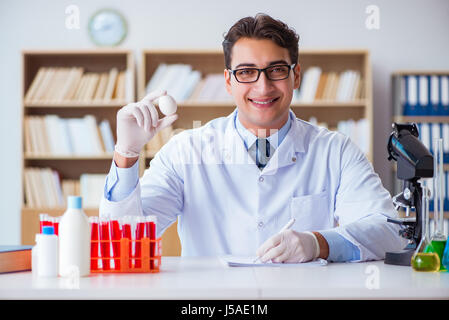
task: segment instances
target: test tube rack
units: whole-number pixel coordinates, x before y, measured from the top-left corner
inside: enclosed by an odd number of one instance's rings
[[[91,262],[105,259],[114,260],[115,267],[107,270],[91,268],[91,273],[155,273],[159,272],[161,263],[161,253],[162,249],[161,244],[161,238],[153,240],[147,237],[145,237],[140,240],[131,240],[127,238],[123,238],[119,240],[91,240],[91,244],[112,243],[113,245],[119,243],[120,245],[120,254],[116,257],[112,257],[91,256]],[[139,256],[132,255],[130,251],[132,244],[138,244],[141,243],[141,255]],[[136,262],[140,261],[139,266],[136,266]],[[154,252],[154,256],[149,254]],[[154,251],[152,247],[154,244]]]

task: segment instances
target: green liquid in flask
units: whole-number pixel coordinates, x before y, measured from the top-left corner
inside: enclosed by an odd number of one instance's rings
[[[439,257],[437,253],[423,253],[419,252],[421,253],[414,254],[411,261],[411,265],[413,269],[413,270],[417,271],[428,272],[434,272],[439,271],[440,267],[440,261]]]
[[[446,241],[442,241],[432,240],[430,245],[426,246],[424,252],[429,253],[434,253],[438,254],[440,261],[440,271],[447,271],[442,263],[444,251],[446,245]]]

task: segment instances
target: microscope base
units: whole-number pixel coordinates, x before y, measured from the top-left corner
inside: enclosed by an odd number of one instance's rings
[[[396,252],[386,252],[386,254],[384,262],[386,264],[394,265],[407,266],[411,266],[411,259],[413,255],[415,250],[413,249],[406,249]]]

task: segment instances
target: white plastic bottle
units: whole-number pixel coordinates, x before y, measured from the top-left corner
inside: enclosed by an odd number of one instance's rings
[[[37,246],[37,275],[40,277],[58,277],[58,237],[54,233],[54,228],[51,226],[46,226],[42,228],[42,234],[36,234]]]
[[[59,274],[63,277],[73,276],[75,271],[78,276],[88,276],[90,272],[90,228],[88,219],[82,208],[82,198],[77,196],[68,196],[68,208],[61,218],[59,226]]]

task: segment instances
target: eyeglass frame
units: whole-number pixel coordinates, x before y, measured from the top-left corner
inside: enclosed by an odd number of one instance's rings
[[[273,81],[277,81],[284,80],[288,78],[290,74],[290,71],[295,67],[297,63],[295,63],[290,65],[286,64],[280,64],[272,65],[262,69],[257,68],[253,67],[248,67],[236,69],[232,70],[233,69],[227,68],[227,69],[234,77],[238,83],[254,83],[258,81],[262,72],[264,73],[268,80]],[[243,82],[238,80],[236,75],[235,74],[236,72],[240,70],[244,70],[245,69],[257,70],[258,72],[257,78],[253,81]],[[266,70],[274,67],[279,67],[281,66],[286,66],[290,69],[288,69],[288,73],[286,77],[281,79],[271,79],[268,75]]]

